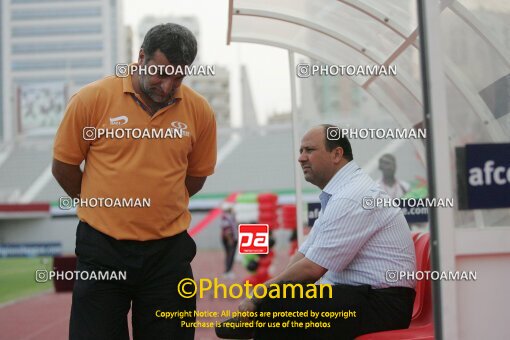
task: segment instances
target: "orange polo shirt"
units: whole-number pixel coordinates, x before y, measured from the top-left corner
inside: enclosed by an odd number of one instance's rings
[[[88,207],[82,205],[77,208],[78,217],[96,229],[116,239],[144,241],[172,236],[187,229],[192,218],[188,209],[189,195],[185,186],[185,175],[201,177],[213,174],[216,161],[216,124],[213,111],[205,99],[184,84],[175,93],[175,102],[157,111],[152,117],[144,110],[142,98],[133,89],[131,77],[121,78],[111,76],[87,85],[71,98],[56,136],[54,147],[54,158],[62,162],[75,165],[85,162],[80,195],[82,199],[88,198],[135,199],[150,201],[150,207],[125,207],[98,206]],[[84,132],[84,128],[94,128],[97,137],[101,128],[111,131],[109,137],[104,133],[100,138],[94,138],[92,132]],[[139,131],[164,131],[151,135],[157,138],[142,138]],[[112,138],[113,134],[125,138]],[[113,131],[121,128],[125,131]]]

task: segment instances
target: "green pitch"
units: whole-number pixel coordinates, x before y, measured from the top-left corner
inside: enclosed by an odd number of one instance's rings
[[[49,257],[37,257],[35,258],[0,258],[0,304],[36,294],[40,292],[51,290],[53,286],[52,282],[38,283],[35,280],[35,271],[41,269],[51,270],[53,260]]]

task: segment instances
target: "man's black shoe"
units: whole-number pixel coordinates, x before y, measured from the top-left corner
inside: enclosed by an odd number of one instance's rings
[[[254,335],[254,327],[248,325],[254,321],[247,322],[243,322],[238,318],[232,318],[227,320],[220,323],[220,326],[215,326],[215,332],[218,338],[227,339],[252,339]]]

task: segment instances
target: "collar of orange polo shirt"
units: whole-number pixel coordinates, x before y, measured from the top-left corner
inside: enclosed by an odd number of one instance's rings
[[[129,93],[134,101],[145,111],[151,116],[151,119],[153,119],[160,114],[164,112],[166,108],[177,102],[178,100],[182,100],[182,90],[180,85],[174,93],[173,98],[164,106],[160,108],[155,112],[145,103],[140,95],[134,90],[133,83],[133,79],[130,73],[127,77],[123,78],[123,93]],[[134,63],[130,64],[130,68],[138,64]]]

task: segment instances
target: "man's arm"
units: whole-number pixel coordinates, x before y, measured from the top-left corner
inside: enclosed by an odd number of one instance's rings
[[[329,203],[328,208],[323,217],[324,220],[320,226],[316,226],[312,229],[314,247],[306,247],[306,256],[290,266],[280,274],[274,278],[264,283],[267,286],[273,283],[281,281],[310,282],[315,282],[329,270],[340,272],[351,262],[353,258],[359,251],[363,245],[375,232],[375,228],[361,228],[358,226],[363,226],[367,224],[367,217],[368,211],[359,209],[360,203],[352,201],[337,200]],[[238,307],[240,311],[255,311],[256,307],[252,300],[246,299]],[[341,229],[337,226],[343,226]]]
[[[79,165],[75,165],[69,164],[53,159],[52,168],[52,174],[63,189],[71,198],[78,198],[81,191],[82,172]]]
[[[190,197],[192,196],[201,190],[205,182],[207,177],[200,177],[186,176],[185,183],[187,189]]]
[[[296,251],[292,258],[290,260],[286,268],[284,269],[287,269],[291,267],[294,264],[300,260],[304,258],[304,254],[298,251]]]
[[[202,104],[204,105],[201,115],[196,128],[196,140],[193,144],[193,149],[188,155],[188,166],[186,172],[185,184],[190,197],[200,191],[206,181],[206,177],[213,174],[216,162],[217,154],[217,144],[215,115],[209,104],[204,100]]]
[[[301,258],[294,263],[289,265],[284,271],[269,281],[265,282],[266,285],[273,283],[284,281],[291,281],[311,283],[315,282],[323,276],[327,271],[327,269],[313,262],[308,259],[302,254],[298,252],[298,254],[301,254]],[[293,256],[293,260],[295,260],[297,256]]]

